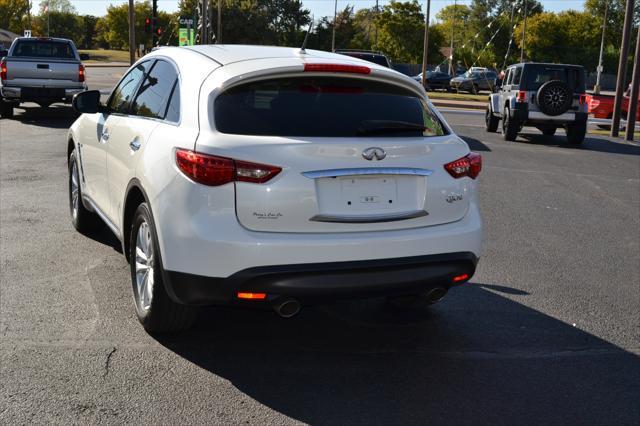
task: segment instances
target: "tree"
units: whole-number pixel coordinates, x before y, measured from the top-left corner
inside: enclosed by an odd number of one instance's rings
[[[389,56],[396,62],[415,63],[420,63],[422,57],[424,26],[424,16],[421,11],[421,7],[416,0],[401,2],[392,0],[389,4],[384,6],[382,12],[375,18],[375,22],[378,29],[378,39],[377,48]]]
[[[54,12],[70,13],[74,14],[78,12],[69,0],[47,0],[40,3],[39,14],[40,15],[47,13],[46,9],[48,5],[49,13]]]
[[[29,6],[28,0],[0,0],[0,28],[3,28],[18,34],[22,34],[24,28],[22,20],[27,13]]]
[[[585,10],[591,14],[596,22],[601,26],[604,15],[605,3],[608,3],[606,35],[605,41],[607,45],[612,45],[619,49],[622,38],[622,33],[624,21],[626,5],[626,0],[586,0],[585,5]],[[640,26],[640,1],[635,1],[634,18],[633,26],[636,27]],[[633,53],[633,48],[629,50]],[[636,38],[631,37],[632,41]]]
[[[525,52],[526,57],[531,60],[541,62],[569,63],[580,64],[591,70],[595,69],[598,59],[599,39],[599,23],[587,12],[578,12],[570,10],[558,13],[541,13],[527,20],[527,26]],[[522,23],[516,28],[515,37],[518,44],[522,44]]]
[[[354,19],[353,6],[346,6],[343,10],[338,13],[336,17],[336,24],[335,45],[336,49],[345,48],[352,48],[351,43],[355,35],[356,31]],[[314,37],[310,39],[309,46],[318,49],[327,51],[331,51],[331,43],[334,23],[333,18],[323,17],[315,27],[314,33]]]

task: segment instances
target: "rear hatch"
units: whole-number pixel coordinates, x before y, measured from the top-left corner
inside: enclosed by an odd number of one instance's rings
[[[74,49],[69,42],[48,40],[29,39],[17,41],[10,56],[7,57],[7,71],[8,83],[12,80],[19,80],[23,82],[27,80],[61,80],[78,82],[80,62],[76,58]]]
[[[235,86],[217,97],[214,106],[218,142],[226,148],[224,155],[235,159],[281,167],[282,171],[265,183],[236,182],[236,212],[239,222],[249,230],[272,232],[340,232],[397,230],[435,225],[460,220],[469,208],[470,178],[453,179],[442,166],[466,155],[469,148],[456,136],[449,133],[421,96],[404,88],[370,79],[318,76],[264,80]]]

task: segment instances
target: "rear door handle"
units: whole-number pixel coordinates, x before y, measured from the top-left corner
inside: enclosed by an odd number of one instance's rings
[[[134,152],[140,149],[141,146],[140,142],[136,139],[129,143],[129,145],[132,151],[134,151]]]
[[[110,136],[107,130],[105,130],[101,135],[100,141],[105,143],[108,142]]]

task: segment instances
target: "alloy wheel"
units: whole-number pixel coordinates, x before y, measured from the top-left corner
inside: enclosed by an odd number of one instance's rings
[[[142,309],[147,310],[151,307],[153,294],[154,278],[154,254],[150,228],[145,220],[139,226],[136,240],[135,261],[135,275],[137,290],[138,303]]]

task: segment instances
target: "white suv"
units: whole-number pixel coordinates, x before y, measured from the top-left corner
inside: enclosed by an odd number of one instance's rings
[[[473,276],[481,247],[481,224],[475,184],[482,161],[449,127],[427,99],[423,88],[410,78],[382,66],[332,53],[288,48],[219,45],[161,49],[142,58],[123,77],[104,106],[96,90],[76,95],[73,104],[77,111],[85,113],[69,128],[68,139],[70,209],[74,226],[84,233],[101,218],[120,240],[130,265],[136,312],[146,330],[153,332],[187,329],[196,317],[193,305],[228,304],[271,306],[284,317],[295,315],[303,304],[344,297],[390,296],[396,300],[439,301],[451,286],[465,282]]]

